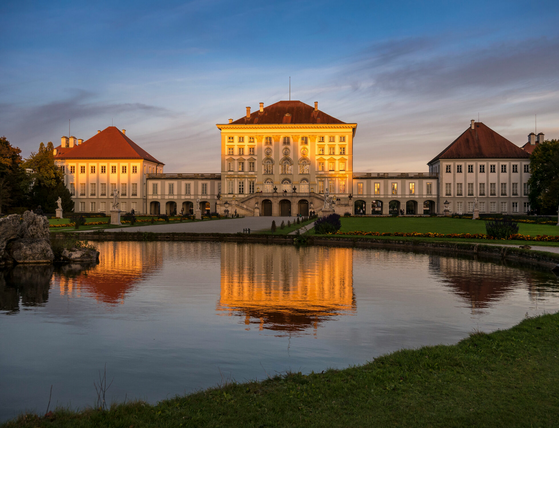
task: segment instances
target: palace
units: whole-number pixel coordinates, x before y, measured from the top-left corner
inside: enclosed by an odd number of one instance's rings
[[[529,210],[528,189],[530,154],[539,143],[544,141],[544,134],[529,134],[527,142],[521,149],[482,123],[473,121],[461,135],[427,164],[428,171],[415,173],[357,173],[353,171],[353,144],[358,124],[343,122],[319,110],[317,101],[311,106],[299,101],[281,101],[266,107],[261,102],[256,112],[247,107],[245,116],[216,126],[221,133],[221,173],[163,173],[164,164],[145,151],[128,137],[125,130],[110,126],[86,141],[64,136],[55,151],[55,161],[64,171],[66,184],[74,198],[76,212],[108,212],[113,191],[120,191],[120,209],[144,214],[193,214],[198,203],[203,213],[279,216],[307,215],[312,211],[321,213],[326,192],[332,197],[335,211],[339,214],[417,214],[472,213],[477,202],[480,213],[524,213]]]

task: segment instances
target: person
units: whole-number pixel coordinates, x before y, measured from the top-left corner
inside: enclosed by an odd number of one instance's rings
[[[133,208],[131,211],[131,215],[135,216],[133,215],[135,215],[135,211]]]

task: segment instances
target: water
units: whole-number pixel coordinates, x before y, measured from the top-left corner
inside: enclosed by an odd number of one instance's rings
[[[0,422],[26,411],[45,413],[52,384],[51,410],[58,405],[79,408],[95,404],[95,384],[106,363],[108,380],[113,382],[108,393],[109,402],[140,398],[152,402],[233,380],[241,382],[289,371],[311,372],[365,363],[382,354],[402,348],[455,343],[476,330],[488,332],[512,326],[525,317],[558,310],[559,282],[553,274],[485,262],[423,254],[338,248],[174,242],[162,243],[99,243],[101,265],[83,270],[78,267],[20,266],[0,274]]]

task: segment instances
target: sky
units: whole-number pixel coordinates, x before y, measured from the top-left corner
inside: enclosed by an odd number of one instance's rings
[[[472,119],[479,120],[521,147],[531,131],[544,132],[547,139],[559,139],[559,4],[558,0],[522,1],[312,1],[211,0],[197,1],[51,1],[3,0],[0,15],[4,22],[0,34],[0,134],[21,149],[24,159],[37,150],[40,142],[60,144],[60,137],[70,134],[85,140],[111,125],[126,129],[128,137],[165,164],[165,172],[220,172],[220,136],[216,124],[243,117],[248,105],[254,112],[262,101],[266,106],[289,98],[289,80],[291,76],[291,98],[312,105],[317,100],[321,110],[345,122],[358,124],[354,144],[354,170],[361,172],[427,172],[426,164],[466,129]]]

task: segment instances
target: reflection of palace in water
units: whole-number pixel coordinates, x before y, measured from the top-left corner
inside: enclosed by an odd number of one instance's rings
[[[55,279],[59,286],[62,294],[72,294],[79,297],[81,293],[90,293],[100,302],[112,304],[122,303],[126,295],[144,280],[147,275],[156,270],[162,265],[162,253],[158,243],[118,242],[98,243],[96,247],[100,252],[101,264],[90,269],[78,276],[72,276],[72,272],[66,272],[62,271],[55,274]]]
[[[450,290],[466,300],[473,310],[486,308],[503,298],[518,285],[525,282],[531,294],[531,273],[491,262],[481,262],[470,259],[431,256],[429,263],[430,271],[440,275],[444,284],[448,286]]]
[[[243,316],[248,330],[251,324],[257,324],[261,330],[268,329],[284,332],[300,331],[310,328],[317,329],[320,322],[326,319],[354,311],[356,306],[353,290],[353,249],[332,249],[321,247],[298,249],[289,246],[222,243],[221,248],[221,295],[217,309],[228,315]]]

